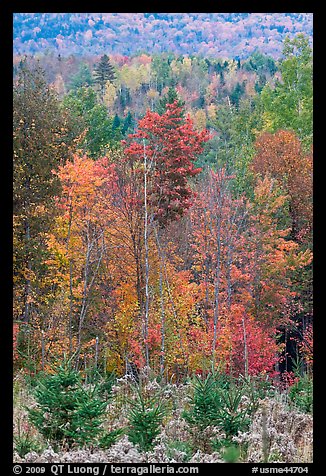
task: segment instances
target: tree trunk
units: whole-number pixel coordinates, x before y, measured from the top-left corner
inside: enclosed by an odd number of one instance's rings
[[[72,336],[73,314],[73,293],[72,270],[72,261],[70,256],[69,258],[69,325],[68,333],[69,339],[69,358],[71,358],[73,352],[72,343]],[[69,210],[69,221],[68,226],[67,243],[66,247],[68,253],[69,250],[69,245],[71,233],[72,217],[72,204],[70,201]]]
[[[243,316],[242,321],[243,332],[244,348],[244,370],[245,378],[249,377],[248,376],[248,355],[247,338],[246,333],[245,320]]]
[[[163,276],[162,277],[162,282],[164,278],[166,285],[166,289],[169,301],[171,305],[172,311],[176,325],[177,330],[180,344],[180,348],[184,362],[185,366],[188,367],[188,363],[183,344],[182,337],[178,323],[177,314],[174,303],[169,283],[168,275],[165,262],[165,258],[164,253],[161,247],[158,233],[156,227],[154,227],[155,236],[156,238],[158,251],[161,263],[161,268]]]
[[[99,338],[100,337],[96,336],[95,349],[95,367],[97,370],[98,364],[99,347]]]
[[[23,319],[21,319],[25,322],[29,322],[30,316],[30,306],[31,284],[31,280],[30,278],[32,270],[32,267],[29,248],[30,244],[30,225],[28,220],[26,220],[25,223],[25,229],[26,245],[25,250],[26,248],[27,260],[27,271],[28,269],[27,277],[25,283],[24,304]]]
[[[212,355],[212,370],[215,371],[216,357],[217,331],[218,322],[219,318],[219,301],[220,285],[221,263],[221,208],[221,193],[219,190],[219,195],[218,199],[219,205],[219,209],[217,219],[217,229],[216,233],[217,241],[216,264],[215,271],[214,298],[214,302],[213,325],[213,332]]]
[[[231,244],[229,244],[227,254],[227,271],[226,269],[227,277],[227,307],[229,311],[231,307],[232,293],[231,271],[231,267],[233,262],[233,248]]]
[[[163,276],[162,263],[160,263],[159,284],[160,291],[161,307],[161,345],[160,366],[160,370],[161,376],[163,379],[165,368],[165,312],[164,305],[163,284]]]
[[[143,334],[144,344],[145,358],[146,366],[149,367],[149,358],[148,335],[149,307],[149,256],[148,233],[148,216],[147,193],[147,159],[145,145],[145,140],[144,143],[144,235],[145,257],[145,305],[144,326],[144,330]]]

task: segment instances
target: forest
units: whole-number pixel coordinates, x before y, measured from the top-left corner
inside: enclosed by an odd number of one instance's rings
[[[130,56],[148,52],[155,53],[173,52],[179,55],[192,54],[204,57],[246,58],[257,50],[278,58],[282,52],[282,44],[286,36],[294,36],[302,32],[312,39],[313,17],[312,13],[272,13],[72,13],[14,13],[14,54],[32,53],[36,55],[52,51],[62,52],[76,55],[85,54],[100,54],[107,49],[112,53]]]
[[[309,36],[302,33],[283,39],[281,54],[277,59],[261,48],[242,58],[166,52],[64,54],[65,49],[13,56],[13,233],[14,303],[13,316],[14,418],[14,461],[19,462],[225,462],[312,463],[313,361],[312,213],[313,123],[312,51]]]

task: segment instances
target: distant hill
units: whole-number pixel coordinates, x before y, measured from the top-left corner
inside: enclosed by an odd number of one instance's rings
[[[15,13],[14,18],[14,54],[36,54],[54,50],[64,56],[68,55],[107,54],[135,55],[144,52],[152,54],[166,52],[212,57],[233,58],[246,58],[257,49],[277,59],[281,55],[283,39],[287,36],[292,37],[301,32],[312,37],[313,25],[313,15],[308,13],[105,13]]]

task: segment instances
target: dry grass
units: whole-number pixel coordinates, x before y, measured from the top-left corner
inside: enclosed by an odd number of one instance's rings
[[[215,452],[208,446],[199,444],[194,437],[193,430],[182,417],[182,410],[189,406],[189,385],[167,384],[161,389],[170,411],[163,422],[161,433],[155,441],[153,449],[148,452],[143,452],[129,441],[126,434],[108,449],[102,450],[97,448],[77,449],[66,451],[62,449],[55,452],[50,446],[40,454],[32,450],[23,459],[15,452],[14,462],[43,463],[93,462],[132,463],[179,463],[224,462],[222,453]],[[249,430],[234,437],[234,442],[239,444],[241,449],[241,462],[269,462],[304,463],[313,462],[312,445],[313,441],[312,426],[312,416],[289,408],[283,395],[261,400]],[[127,426],[128,399],[131,394],[128,379],[121,379],[113,389],[113,398],[108,405],[105,426],[109,431]],[[41,443],[42,439],[38,433],[28,422],[26,406],[30,407],[35,403],[23,383],[23,379],[18,376],[15,381],[14,394],[14,434],[25,427],[32,431],[32,437]],[[157,392],[161,385],[155,380],[144,381],[144,387],[149,394]],[[223,439],[223,434],[215,427],[208,427],[208,438]],[[190,456],[183,449],[188,445],[192,446],[192,452]]]
[[[248,432],[240,435],[234,439],[242,445],[248,444],[247,457],[247,462],[266,462],[307,463],[312,462],[313,456],[313,419],[311,415],[301,413],[289,408],[282,398],[267,398],[261,401],[258,409],[254,416],[252,424]]]

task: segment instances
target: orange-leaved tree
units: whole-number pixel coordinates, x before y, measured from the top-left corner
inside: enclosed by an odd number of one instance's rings
[[[48,267],[53,270],[53,283],[57,288],[57,295],[61,305],[65,302],[65,309],[60,309],[61,314],[66,311],[69,319],[64,323],[67,351],[71,354],[75,352],[79,357],[84,341],[92,335],[92,326],[89,318],[92,313],[92,304],[96,296],[95,288],[101,272],[105,255],[110,242],[110,238],[107,231],[115,219],[112,209],[112,197],[114,193],[115,176],[114,166],[109,164],[107,158],[98,159],[97,161],[75,154],[72,160],[60,167],[57,173],[61,183],[62,193],[57,199],[57,206],[61,211],[61,215],[57,218],[54,232],[49,234],[47,240],[51,256],[47,262]]]

